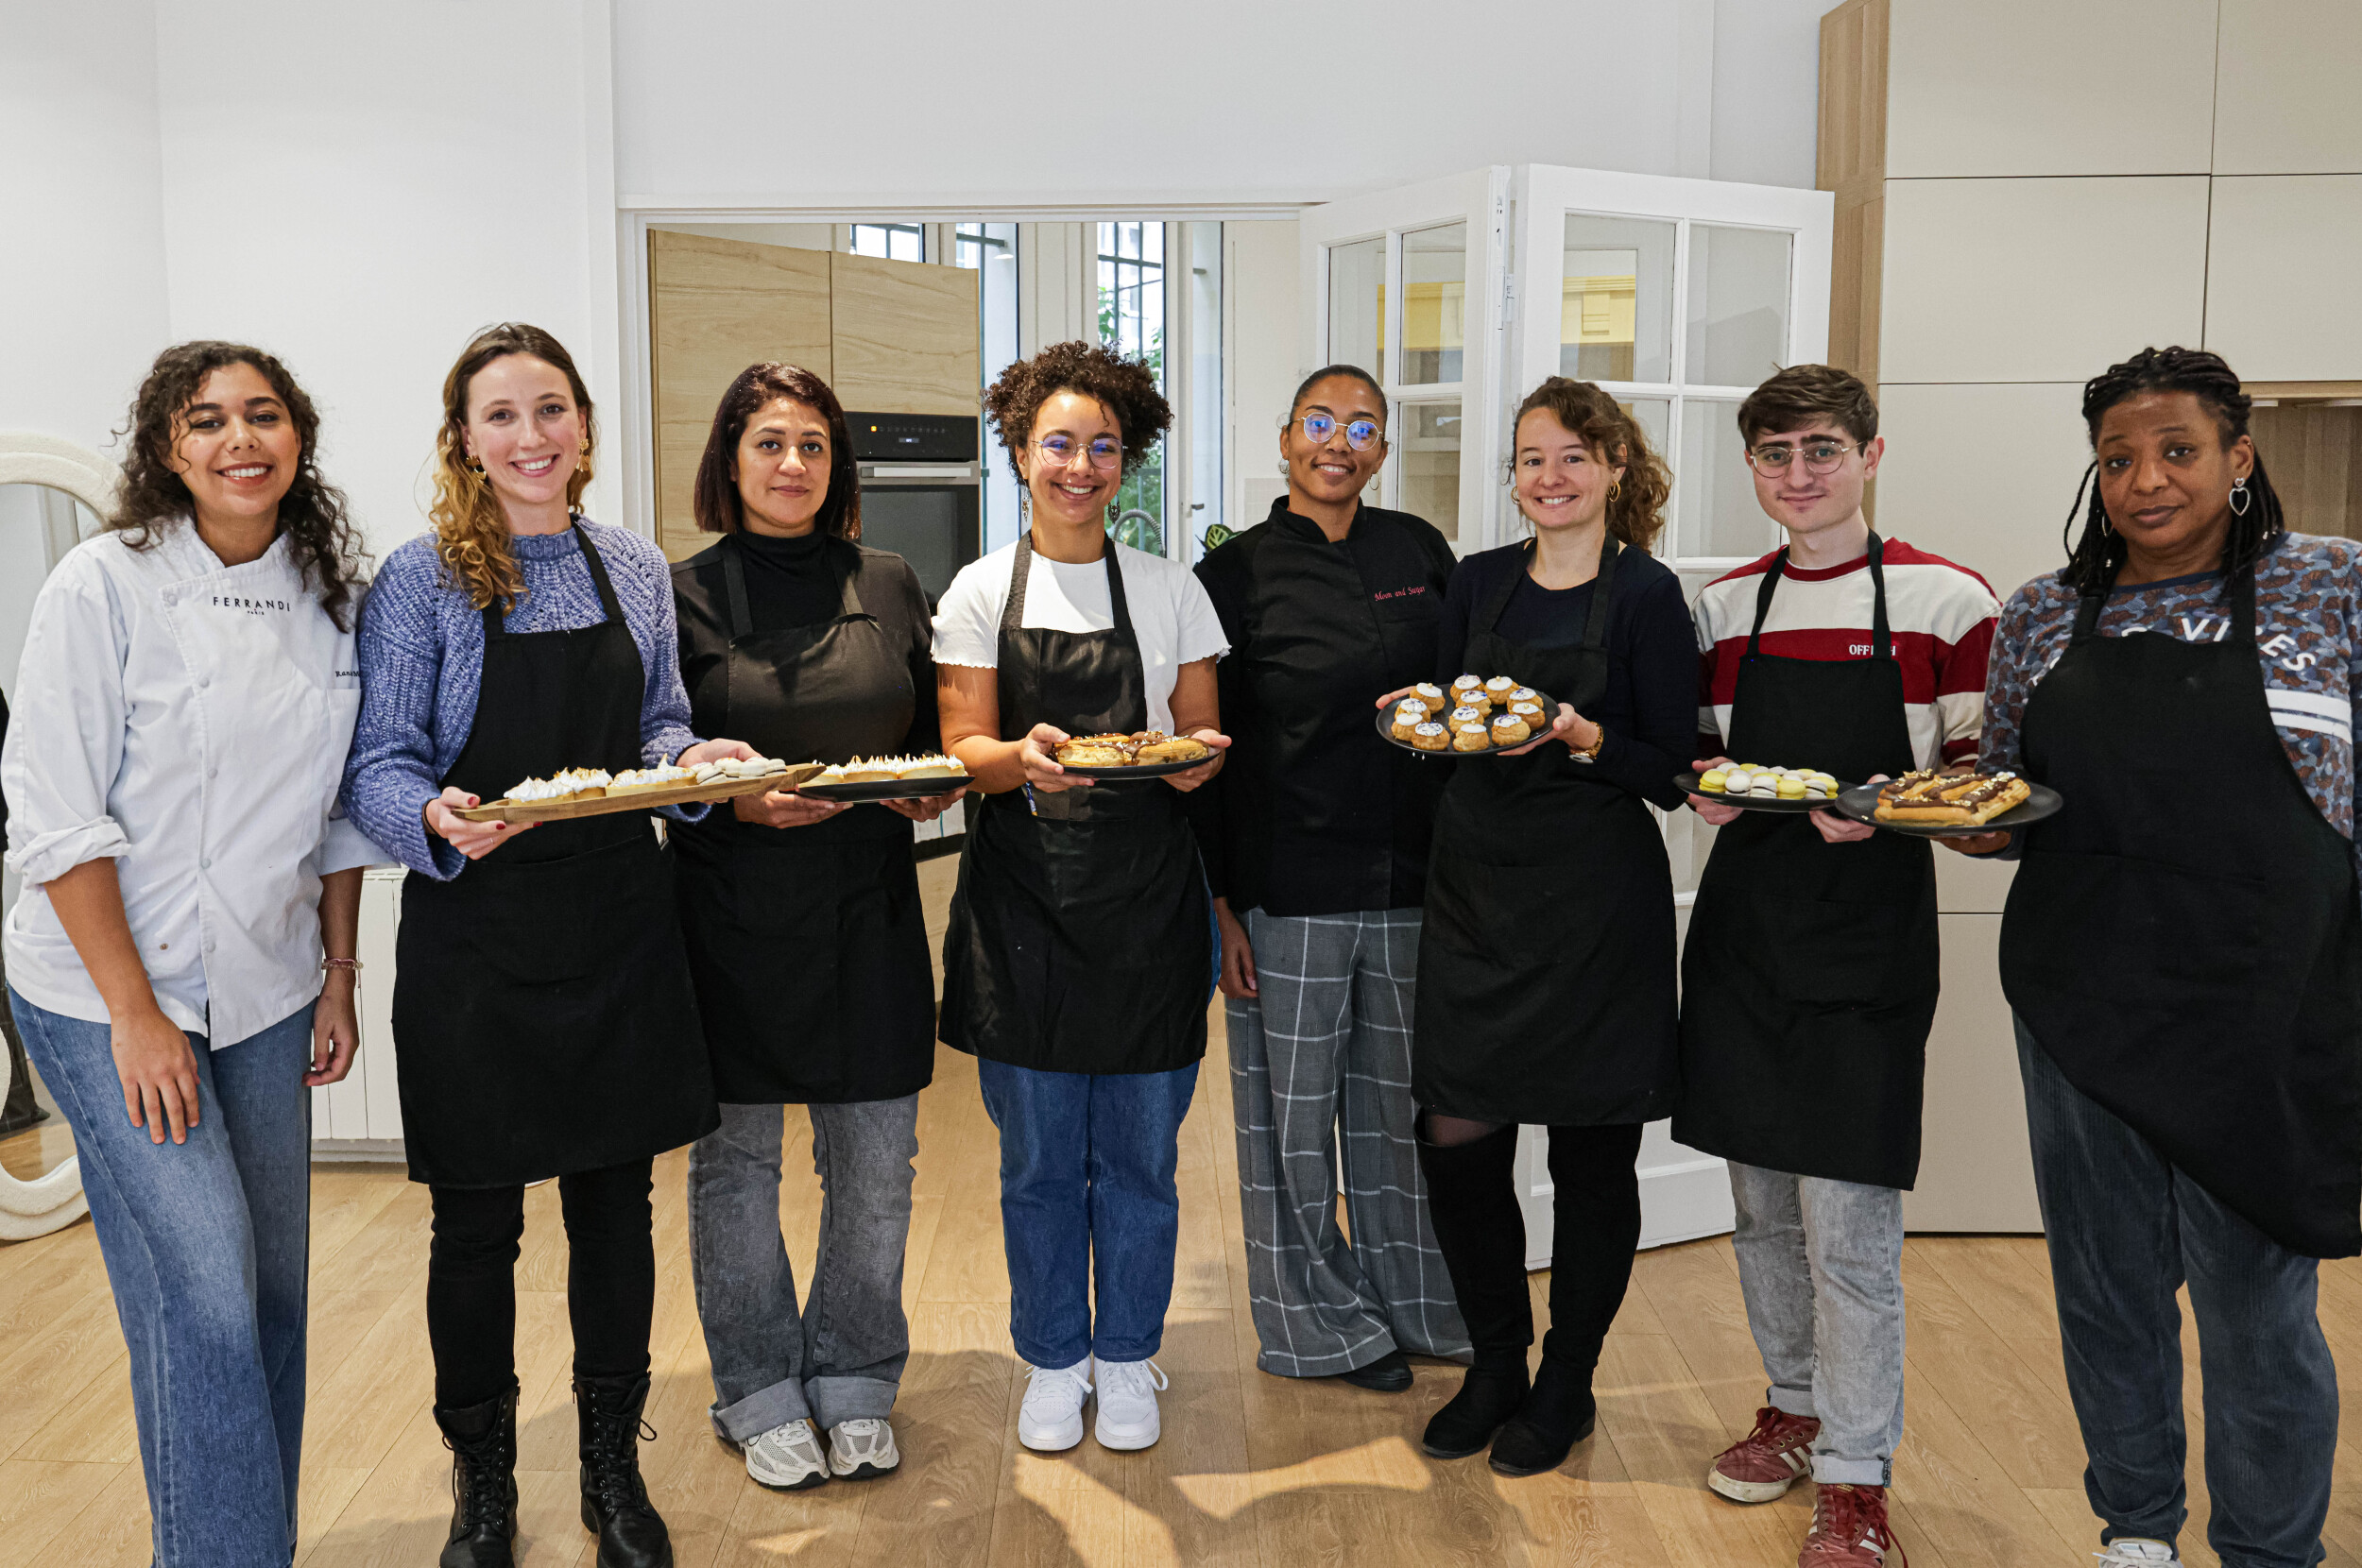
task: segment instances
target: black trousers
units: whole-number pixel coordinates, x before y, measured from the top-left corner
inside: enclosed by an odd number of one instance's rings
[[[1542,1346],[1545,1357],[1589,1373],[1628,1287],[1641,1226],[1635,1164],[1643,1128],[1633,1125],[1549,1127],[1549,1163],[1554,1188],[1549,1330]],[[1525,1231],[1513,1174],[1519,1128],[1508,1125],[1488,1135],[1456,1146],[1417,1145],[1437,1243],[1446,1262],[1479,1365],[1522,1362],[1534,1335],[1525,1264]]]
[[[425,1314],[436,1365],[436,1403],[446,1409],[462,1408],[498,1398],[515,1378],[515,1269],[523,1225],[523,1186],[481,1189],[430,1186],[434,1219]],[[650,1159],[557,1178],[569,1245],[568,1298],[577,1375],[635,1376],[647,1372],[654,1292]]]

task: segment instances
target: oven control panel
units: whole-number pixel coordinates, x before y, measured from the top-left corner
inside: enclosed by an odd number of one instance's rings
[[[896,463],[923,462],[973,463],[978,456],[979,420],[976,416],[942,416],[854,412],[846,414],[857,460],[864,463]]]

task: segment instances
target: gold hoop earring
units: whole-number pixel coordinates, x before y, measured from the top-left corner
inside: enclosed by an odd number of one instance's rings
[[[1612,481],[1607,496],[1608,503],[1612,503],[1617,500],[1620,494],[1620,481]]]
[[[476,477],[488,483],[488,476],[485,467],[481,460],[471,459],[469,466],[470,469]]]
[[[578,450],[578,456],[589,456],[591,451],[591,443],[586,438],[581,443]]]

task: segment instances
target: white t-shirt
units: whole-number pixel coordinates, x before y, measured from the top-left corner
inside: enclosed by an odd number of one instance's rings
[[[1215,609],[1194,573],[1185,565],[1111,542],[1123,581],[1127,606],[1142,657],[1149,728],[1172,730],[1170,699],[1181,666],[1227,653],[1228,645]],[[998,668],[1000,623],[1006,605],[1016,549],[1014,542],[962,569],[941,599],[934,621],[933,657],[938,664]],[[1023,627],[1084,633],[1113,629],[1114,622],[1104,560],[1078,565],[1054,561],[1034,554],[1024,601]]]

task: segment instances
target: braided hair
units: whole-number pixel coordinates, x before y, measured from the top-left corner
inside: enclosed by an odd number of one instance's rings
[[[2146,349],[2085,383],[2081,409],[2095,451],[2102,418],[2108,410],[2135,396],[2152,392],[2193,394],[2216,416],[2226,447],[2250,433],[2251,400],[2226,361],[2212,351],[2176,347]],[[2097,479],[2097,457],[2086,470],[2062,530],[2062,543],[2079,512],[2083,516],[2083,532],[2074,542],[2059,581],[2084,593],[2097,593],[2112,581],[2129,554],[2123,537],[2109,525]],[[2243,513],[2234,511],[2224,551],[2223,569],[2228,575],[2253,564],[2275,538],[2287,531],[2283,507],[2257,452],[2245,489],[2253,498]]]

